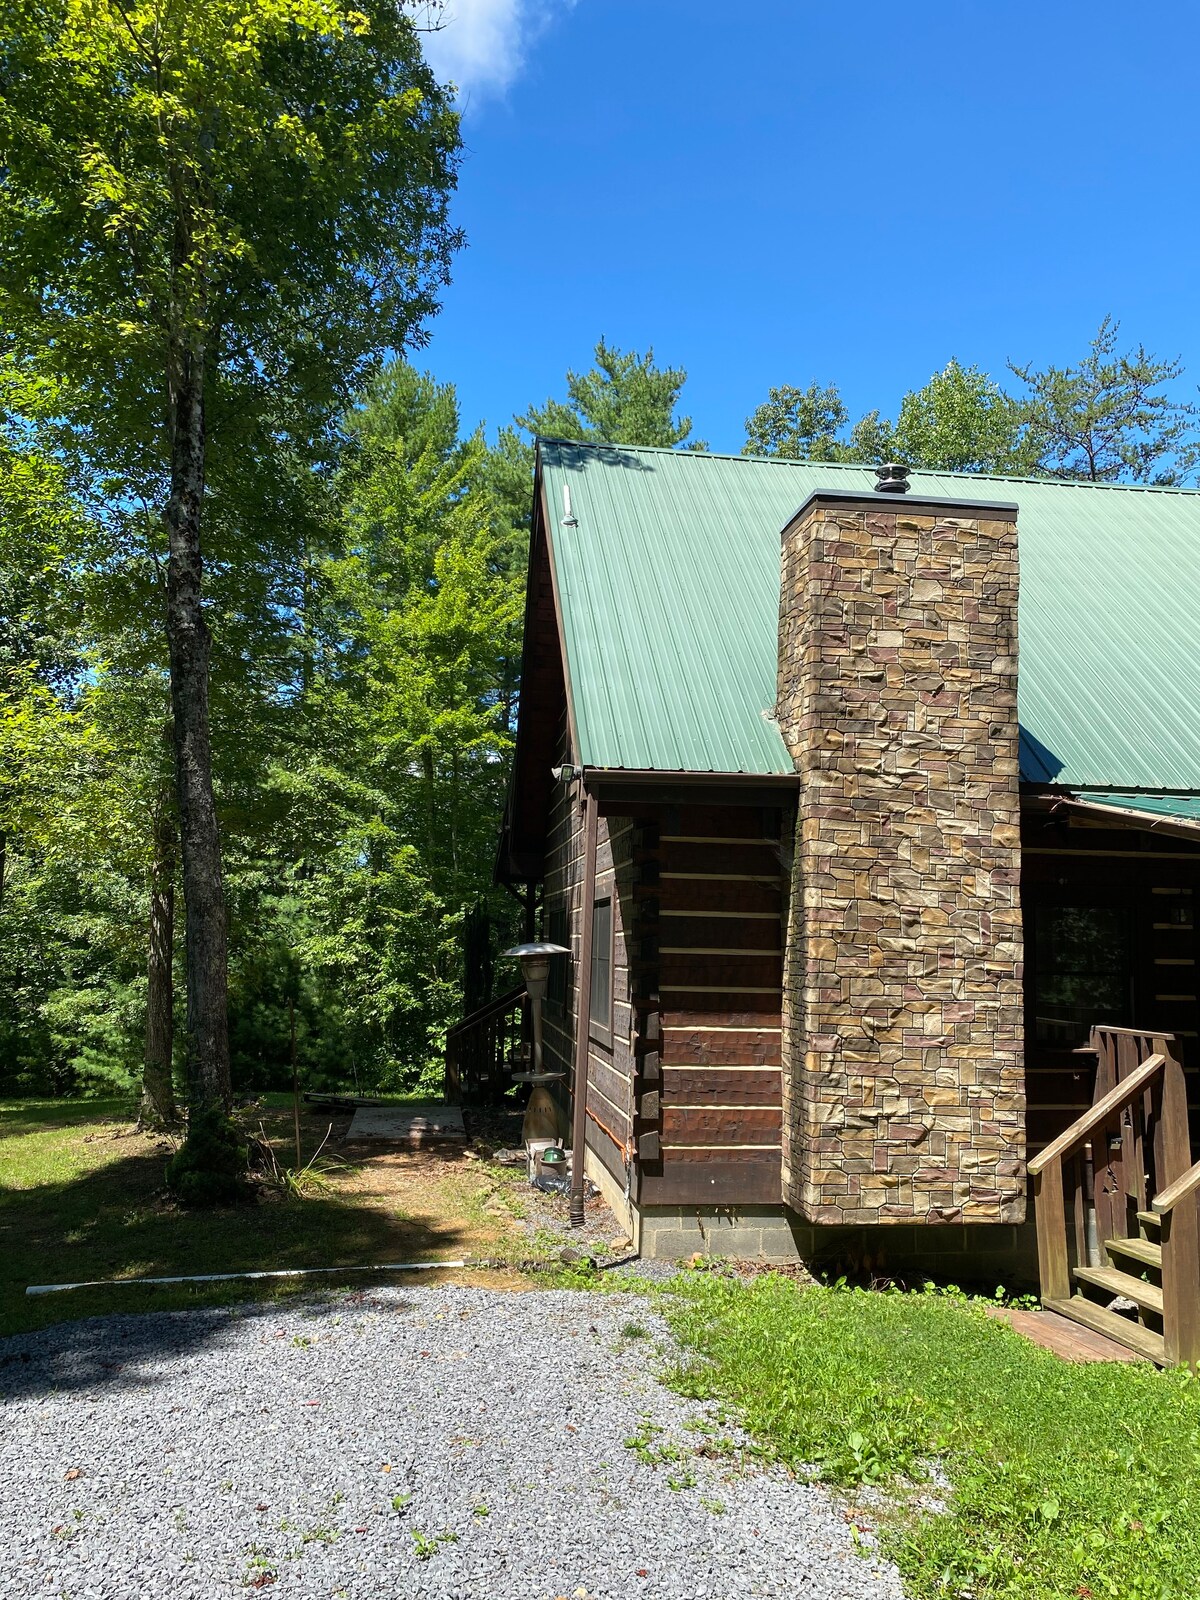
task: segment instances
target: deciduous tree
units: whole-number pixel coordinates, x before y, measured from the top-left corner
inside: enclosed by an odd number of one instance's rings
[[[847,459],[847,445],[843,435],[850,417],[836,384],[823,385],[813,382],[803,389],[788,385],[770,388],[767,401],[760,404],[746,421],[746,440],[743,453],[810,461],[838,461]]]
[[[914,466],[938,471],[1010,474],[1020,475],[1029,472],[1036,463],[1036,449],[1030,437],[1028,406],[1004,392],[994,380],[977,368],[952,359],[921,388],[904,394],[894,428],[888,428],[887,450],[899,460]]]
[[[329,0],[148,0],[128,6],[117,0],[0,0],[5,95],[0,104],[0,312],[19,358],[61,383],[61,404],[79,449],[146,488],[165,522],[168,552],[166,613],[186,918],[189,1093],[194,1107],[228,1104],[227,935],[211,751],[208,628],[201,543],[206,492],[243,467],[247,444],[282,430],[298,440],[313,436],[353,390],[382,350],[419,339],[456,241],[445,212],[458,149],[457,118],[423,62],[412,21],[396,0],[366,0],[355,10]]]

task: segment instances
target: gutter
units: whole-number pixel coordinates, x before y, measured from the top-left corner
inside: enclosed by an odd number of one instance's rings
[[[1060,796],[1055,798],[1050,808],[1052,814],[1062,808],[1081,812],[1096,820],[1104,819],[1128,826],[1135,826],[1143,830],[1200,842],[1200,821],[1142,811],[1135,808],[1095,803],[1072,796]]]

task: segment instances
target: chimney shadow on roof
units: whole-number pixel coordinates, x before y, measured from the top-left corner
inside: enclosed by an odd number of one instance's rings
[[[1024,726],[1019,725],[1020,760],[1020,779],[1025,782],[1050,783],[1055,781],[1064,768],[1064,763]]]

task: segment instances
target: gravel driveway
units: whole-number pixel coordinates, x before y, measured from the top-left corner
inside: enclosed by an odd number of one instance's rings
[[[642,1298],[566,1292],[508,1292],[452,1286],[370,1291],[297,1306],[94,1319],[0,1342],[0,1596],[106,1600],[154,1596],[198,1600],[266,1593],[273,1597],[520,1600],[799,1596],[807,1600],[899,1600],[896,1574],[857,1551],[839,1504],[823,1490],[738,1460],[738,1440],[710,1408],[671,1395],[652,1376],[670,1353],[666,1328]]]

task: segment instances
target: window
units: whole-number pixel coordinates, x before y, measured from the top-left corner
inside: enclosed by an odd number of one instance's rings
[[[547,993],[547,1005],[561,1015],[566,1007],[568,988],[568,973],[571,957],[567,955],[551,957]],[[566,904],[561,899],[547,907],[545,928],[547,941],[570,949],[570,934],[569,919]]]
[[[1094,1024],[1130,1025],[1132,1009],[1128,911],[1120,907],[1042,906],[1036,907],[1033,948],[1034,1006],[1037,1043],[1051,1047],[1070,1048],[1086,1041],[1089,1027]]]
[[[593,1030],[606,1036],[611,1033],[612,1011],[612,972],[613,940],[612,899],[594,901],[592,913],[592,932],[590,1022]]]

